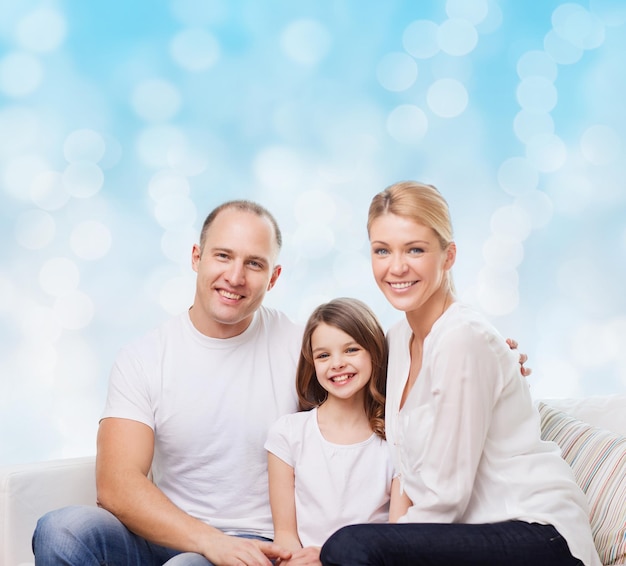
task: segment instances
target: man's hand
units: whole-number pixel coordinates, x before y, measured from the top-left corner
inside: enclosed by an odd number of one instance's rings
[[[293,552],[292,557],[288,560],[281,560],[276,563],[282,566],[322,566],[319,558],[321,549],[320,547],[312,547],[306,547]]]
[[[532,369],[524,367],[524,365],[528,359],[527,355],[523,353],[520,353],[519,358],[520,369],[521,373],[524,377],[528,377],[532,373]],[[509,346],[512,350],[516,350],[519,344],[514,340],[509,338],[505,340]]]
[[[287,560],[293,556],[291,552],[272,542],[220,534],[209,541],[203,554],[206,558],[217,566],[272,566],[270,559],[276,559],[280,561]]]

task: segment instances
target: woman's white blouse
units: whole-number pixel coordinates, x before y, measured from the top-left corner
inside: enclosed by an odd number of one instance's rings
[[[541,441],[539,414],[532,405],[527,382],[521,374],[518,359],[519,353],[511,350],[502,337],[482,316],[466,305],[454,302],[435,323],[425,341],[420,373],[402,408],[400,403],[410,366],[409,344],[412,332],[406,320],[402,320],[390,329],[388,336],[390,349],[386,409],[387,439],[402,486],[413,503],[400,522],[438,522],[483,523],[515,519],[553,525],[567,541],[571,552],[589,566],[601,564],[594,547],[589,524],[586,498],[575,482],[571,469],[561,457],[557,444]]]

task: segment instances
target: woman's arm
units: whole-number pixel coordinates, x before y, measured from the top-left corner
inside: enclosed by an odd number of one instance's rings
[[[282,460],[270,452],[268,452],[269,493],[274,529],[274,542],[293,552],[303,548],[298,536],[295,502],[295,477],[293,468]]]
[[[394,477],[391,487],[391,494],[389,516],[389,523],[396,523],[400,517],[404,515],[412,504],[412,502],[405,492],[401,492],[400,482],[399,477]]]

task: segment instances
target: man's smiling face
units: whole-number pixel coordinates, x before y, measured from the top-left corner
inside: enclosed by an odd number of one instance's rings
[[[197,274],[196,293],[190,316],[195,327],[205,335],[218,338],[228,338],[242,333],[249,325],[256,310],[260,307],[266,292],[272,288],[280,273],[281,267],[275,264],[279,250],[273,226],[269,220],[252,212],[226,208],[220,212],[205,232],[202,247],[195,245],[192,252],[192,267]]]

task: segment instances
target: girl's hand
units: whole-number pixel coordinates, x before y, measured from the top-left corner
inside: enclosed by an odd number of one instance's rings
[[[319,559],[321,547],[305,547],[292,553],[292,557],[287,560],[281,560],[275,564],[281,566],[321,566],[321,563]]]
[[[532,373],[532,369],[524,367],[524,365],[528,358],[526,354],[520,352],[519,359],[520,369],[521,373],[524,377],[528,377]],[[516,350],[519,344],[514,340],[509,338],[505,340],[509,346],[512,350]]]

